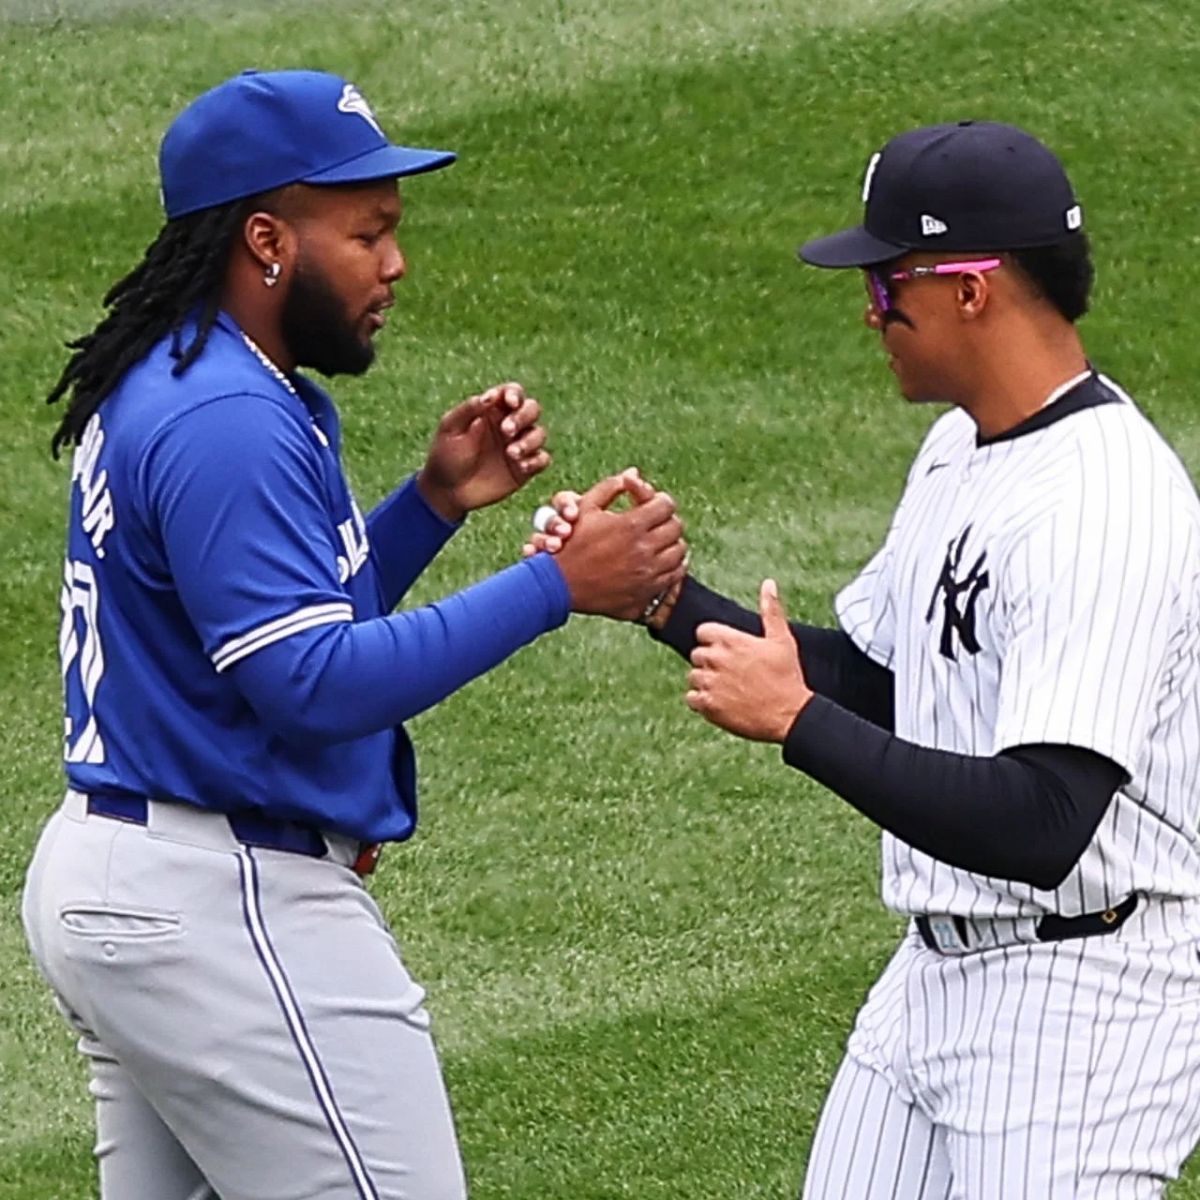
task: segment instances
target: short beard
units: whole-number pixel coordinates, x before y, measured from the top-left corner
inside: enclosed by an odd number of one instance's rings
[[[375,345],[359,336],[353,323],[347,317],[344,303],[319,270],[298,262],[283,304],[281,319],[284,342],[298,366],[312,368],[328,378],[340,374],[361,375],[367,371],[375,357]]]

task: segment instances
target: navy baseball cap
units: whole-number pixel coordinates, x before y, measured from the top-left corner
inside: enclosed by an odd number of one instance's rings
[[[331,73],[302,70],[266,72],[247,71],[220,84],[191,103],[169,126],[160,145],[159,162],[164,206],[168,220],[293,183],[335,185],[412,175],[445,167],[456,159],[453,152],[397,146],[388,141],[365,98],[353,84]]]
[[[797,252],[806,263],[831,268],[872,266],[915,250],[961,252],[999,251],[1054,245],[1082,227],[1083,214],[1061,163],[1047,147],[1022,129],[999,123],[965,121],[919,128],[894,136],[868,163],[863,186],[864,218],[862,225],[804,243]]]

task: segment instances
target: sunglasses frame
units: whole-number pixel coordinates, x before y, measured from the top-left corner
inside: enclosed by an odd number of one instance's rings
[[[864,268],[867,290],[872,304],[881,315],[895,307],[888,284],[926,277],[959,275],[974,271],[983,272],[993,270],[1001,266],[1004,262],[999,256],[977,260],[943,263],[927,266],[917,266],[886,273],[881,272],[872,267]]]

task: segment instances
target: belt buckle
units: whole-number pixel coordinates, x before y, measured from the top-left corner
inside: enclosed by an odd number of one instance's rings
[[[353,864],[352,869],[358,876],[366,876],[372,874],[376,869],[382,849],[382,843],[363,843],[358,856]]]

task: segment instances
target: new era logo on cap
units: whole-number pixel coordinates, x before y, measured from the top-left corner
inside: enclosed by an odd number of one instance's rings
[[[942,235],[948,232],[948,225],[940,219],[928,214],[922,214],[920,219],[921,223],[921,232],[923,236],[935,236]]]

